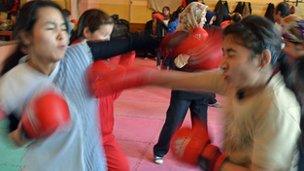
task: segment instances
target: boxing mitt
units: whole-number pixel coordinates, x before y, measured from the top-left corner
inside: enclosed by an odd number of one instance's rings
[[[160,48],[161,53],[164,58],[175,57],[181,54],[185,54],[190,55],[191,50],[195,47],[199,46],[204,43],[207,37],[208,37],[208,33],[202,28],[198,28],[193,29],[191,32],[178,31],[173,33],[174,34],[169,34],[164,37],[161,43]]]
[[[203,170],[218,171],[220,168],[226,157],[224,154],[222,154],[218,147],[214,146],[215,145],[210,144],[210,141],[207,129],[207,125],[201,121],[195,120],[193,123],[193,127],[191,128],[184,127],[179,129],[173,136],[170,146],[171,150],[178,161],[192,165],[199,165]]]
[[[49,136],[53,133],[59,128],[69,123],[70,121],[70,115],[68,105],[64,98],[60,93],[53,90],[46,90],[34,96],[29,102],[25,108],[21,120],[21,128],[24,132],[27,138],[32,139],[36,139]]]
[[[205,30],[202,28],[196,28],[191,31],[188,35],[182,34],[184,32],[176,32],[175,34],[167,36],[163,41],[161,45],[161,49],[164,56],[172,56],[176,57],[182,54],[190,56],[189,60],[187,60],[187,65],[184,66],[185,70],[207,70],[211,69],[218,68],[221,62],[222,58],[222,34],[220,29],[214,28],[209,28]],[[169,47],[171,48],[164,48]]]
[[[204,43],[198,44],[190,50],[189,49],[188,54],[191,56],[188,62],[188,63],[187,67],[196,70],[207,70],[214,69],[219,67],[222,60],[222,55],[223,57],[222,50],[222,34],[220,29],[216,28],[210,28],[205,30],[207,31],[209,36],[205,39]]]
[[[185,54],[192,55],[188,53],[190,52],[196,47],[200,46],[205,43],[206,43],[206,39],[209,37],[207,32],[202,28],[198,27],[189,32],[188,36],[183,39],[175,49],[175,56],[179,55],[180,54]]]

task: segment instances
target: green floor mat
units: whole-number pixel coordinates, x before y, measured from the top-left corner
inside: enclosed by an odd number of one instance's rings
[[[7,128],[7,120],[2,120],[4,121],[0,121],[0,171],[17,171],[21,170],[22,164],[22,157],[24,156],[25,152],[25,148],[18,148],[8,139]]]

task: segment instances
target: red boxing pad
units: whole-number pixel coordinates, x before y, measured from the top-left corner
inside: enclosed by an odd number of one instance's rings
[[[68,105],[62,95],[52,90],[47,90],[36,96],[31,100],[28,106],[26,106],[25,111],[22,116],[21,122],[22,128],[25,132],[28,137],[32,139],[36,138],[47,137],[53,133],[59,128],[69,123],[70,121],[70,115]]]
[[[189,52],[191,52],[193,48],[200,46],[205,43],[205,42],[208,37],[208,33],[202,28],[196,27],[198,28],[193,29],[191,33],[180,42],[179,42],[180,44],[176,47],[174,51],[176,56],[180,54],[189,54]]]
[[[171,143],[170,147],[176,159],[184,163],[186,163],[192,165],[197,165],[198,163],[198,159],[202,150],[204,149],[206,145],[210,143],[209,137],[207,131],[207,129],[203,125],[205,124],[198,123],[200,124],[195,124],[194,123],[193,128],[186,128],[188,127],[181,128],[174,134]]]
[[[190,33],[189,34],[185,32],[179,31],[175,32],[171,34],[167,34],[162,40],[160,47],[161,52],[164,57],[175,57],[179,55],[180,54],[189,54],[195,47],[199,46],[204,43],[205,43],[206,38],[208,37],[208,33],[202,28],[196,28]]]
[[[188,65],[186,66],[192,69],[207,70],[217,68],[220,66],[222,59],[223,56],[222,51],[222,34],[220,29],[213,28],[208,30],[207,31],[209,36],[208,37],[205,41],[205,42],[199,45],[198,45],[189,52],[190,57]]]

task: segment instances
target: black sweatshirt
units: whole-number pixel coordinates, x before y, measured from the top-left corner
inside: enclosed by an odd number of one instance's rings
[[[110,41],[88,41],[87,43],[91,50],[93,57],[94,61],[98,60],[105,59],[124,53],[134,50],[145,49],[155,49],[159,46],[160,42],[160,38],[156,38],[149,35],[147,35],[143,33],[130,33],[128,36],[111,39]]]

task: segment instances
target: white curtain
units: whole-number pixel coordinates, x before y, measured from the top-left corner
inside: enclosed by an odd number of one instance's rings
[[[159,11],[161,12],[163,7],[166,6],[168,6],[170,9],[171,13],[177,9],[181,4],[181,0],[148,0],[149,6],[152,10]]]

